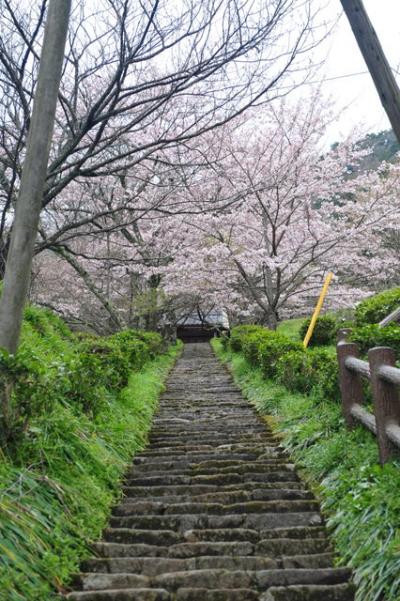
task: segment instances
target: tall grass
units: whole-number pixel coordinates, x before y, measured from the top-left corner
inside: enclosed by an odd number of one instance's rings
[[[295,318],[293,319],[285,320],[279,323],[277,329],[280,333],[296,341],[300,341],[300,330],[301,326],[304,321],[304,318]]]
[[[320,499],[336,547],[338,564],[347,564],[353,568],[357,587],[357,601],[400,601],[400,462],[392,462],[381,468],[377,462],[377,445],[372,435],[360,426],[351,431],[345,428],[341,415],[339,403],[325,402],[310,396],[290,393],[286,388],[264,378],[261,371],[249,365],[241,354],[224,351],[219,340],[213,340],[213,346],[218,356],[229,365],[236,381],[246,396],[261,414],[271,416],[275,428],[284,435],[283,443],[291,452],[302,472]]]
[[[120,496],[120,480],[133,455],[145,445],[152,418],[165,379],[180,349],[178,345],[170,348],[167,353],[147,362],[139,372],[133,372],[125,389],[114,394],[104,392],[104,398],[99,399],[100,410],[93,419],[63,398],[55,399],[44,414],[37,416],[30,422],[28,431],[12,456],[2,456],[0,461],[0,601],[46,601],[58,598],[55,592],[64,590],[72,574],[78,570],[80,561],[90,553],[89,544],[98,538],[107,522],[111,507]],[[23,343],[25,349],[33,348],[45,365],[50,365],[53,358],[72,353],[74,342],[68,332],[61,335],[62,326],[52,327],[49,321],[39,327],[37,315],[32,321],[25,321]]]

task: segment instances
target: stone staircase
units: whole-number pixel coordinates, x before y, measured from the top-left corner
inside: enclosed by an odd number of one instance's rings
[[[294,466],[273,435],[244,399],[227,372],[214,356],[209,344],[187,344],[182,357],[172,372],[151,432],[149,447],[135,458],[133,466],[126,475],[123,502],[114,509],[109,526],[103,533],[103,540],[94,545],[96,557],[85,562],[74,583],[75,591],[65,595],[69,601],[349,601],[355,599],[348,569],[334,568],[330,546],[316,500],[299,478]]]

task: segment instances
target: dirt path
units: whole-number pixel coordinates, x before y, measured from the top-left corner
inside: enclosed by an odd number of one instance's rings
[[[317,503],[300,479],[288,457],[243,397],[224,368],[214,356],[208,344],[187,344],[183,354],[170,376],[155,419],[148,448],[134,459],[134,464],[126,476],[124,500],[113,512],[109,526],[104,532],[102,541],[94,545],[98,557],[85,562],[74,592],[66,596],[69,601],[348,601],[354,600],[349,570],[333,568],[329,544]]]

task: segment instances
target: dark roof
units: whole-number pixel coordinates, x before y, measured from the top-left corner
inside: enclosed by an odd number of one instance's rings
[[[178,326],[208,326],[219,326],[224,328],[229,329],[229,322],[228,317],[225,311],[220,309],[214,309],[207,313],[200,316],[196,311],[183,318],[178,321]]]

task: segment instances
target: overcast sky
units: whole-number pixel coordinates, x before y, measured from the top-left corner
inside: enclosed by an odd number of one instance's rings
[[[347,134],[354,124],[359,123],[363,124],[366,131],[377,131],[390,128],[390,125],[380,101],[369,73],[362,75],[357,75],[323,82],[322,89],[325,94],[334,97],[339,108],[349,105],[348,108],[338,121],[336,132],[332,132],[333,137],[341,138]],[[324,66],[321,70],[321,79],[338,77],[366,71],[366,66],[357,45],[346,16],[342,14],[333,34],[322,49],[318,50],[322,57],[328,55]],[[400,0],[364,0],[364,4],[384,49],[392,68],[400,71]],[[341,6],[339,0],[329,0],[325,9],[328,17],[334,21],[335,15],[341,14]],[[400,83],[400,76],[396,75],[397,79]]]

